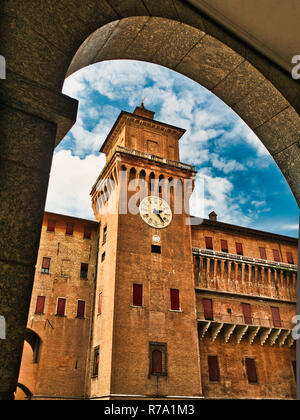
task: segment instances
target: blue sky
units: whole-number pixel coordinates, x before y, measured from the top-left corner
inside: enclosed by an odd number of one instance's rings
[[[99,151],[101,145],[121,110],[132,112],[144,97],[145,107],[155,112],[155,119],[187,129],[180,142],[180,157],[183,162],[195,165],[197,170],[196,185],[198,190],[204,187],[204,198],[200,200],[195,196],[191,201],[191,214],[206,218],[210,211],[215,210],[220,221],[241,225],[296,237],[298,233],[298,206],[282,174],[264,146],[252,131],[232,110],[213,94],[188,78],[166,68],[148,63],[126,60],[116,60],[99,63],[85,68],[66,79],[63,92],[79,100],[79,109],[77,122],[55,150],[50,179],[46,210],[84,218],[93,219],[89,193],[105,162],[105,158]]]

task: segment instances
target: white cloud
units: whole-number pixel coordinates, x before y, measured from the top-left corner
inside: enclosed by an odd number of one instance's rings
[[[246,167],[240,163],[235,160],[227,160],[221,157],[214,153],[211,153],[211,161],[213,166],[217,169],[224,172],[226,174],[228,174],[237,171],[242,171],[246,170]]]
[[[98,177],[105,163],[105,155],[96,156],[92,155],[87,156],[83,159],[72,155],[70,150],[61,150],[54,155],[49,184],[46,206],[46,210],[48,211],[77,216],[82,218],[93,219],[93,214],[91,206],[91,198],[89,194],[94,183]]]

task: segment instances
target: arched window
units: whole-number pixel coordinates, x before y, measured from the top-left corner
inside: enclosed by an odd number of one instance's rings
[[[136,172],[135,168],[131,168],[130,170],[129,177],[129,181],[131,181],[135,179],[136,179]]]
[[[153,192],[154,194],[155,188],[155,174],[152,172],[149,177],[149,190],[150,196]]]
[[[152,355],[152,373],[162,373],[162,352],[159,350],[153,350]]]
[[[161,194],[163,189],[164,183],[164,177],[165,176],[161,175],[159,177],[159,194]]]

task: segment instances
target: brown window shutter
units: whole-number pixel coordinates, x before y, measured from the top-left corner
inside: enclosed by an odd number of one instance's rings
[[[256,370],[255,361],[253,358],[246,358],[245,360],[246,364],[246,368],[248,380],[249,383],[257,383],[258,379],[257,378],[257,374]]]
[[[56,222],[55,220],[48,220],[47,227],[47,232],[55,232]]]
[[[242,303],[242,307],[244,318],[244,320],[245,324],[252,325],[252,316],[251,305],[247,303]]]
[[[153,350],[152,355],[152,373],[162,373],[162,352],[159,350]]]
[[[81,270],[80,277],[86,279],[88,275],[88,264],[86,263],[81,263]]]
[[[142,306],[143,294],[143,286],[140,284],[133,284],[133,305],[136,306]]]
[[[260,257],[262,259],[267,260],[267,258],[266,251],[264,247],[259,247]]]
[[[273,255],[274,261],[279,262],[280,262],[280,258],[279,251],[275,249],[273,249]]]
[[[243,255],[243,248],[242,243],[236,243],[236,253],[239,255]]]
[[[175,289],[170,289],[171,305],[171,309],[174,310],[178,310],[180,309],[179,294],[179,290]]]
[[[98,314],[101,314],[102,312],[102,292],[100,292],[99,295],[98,311]]]
[[[74,223],[70,223],[68,222],[66,226],[66,235],[68,235],[72,236],[74,231]]]
[[[296,383],[297,381],[297,371],[296,360],[292,360],[292,366],[295,379]]]
[[[51,259],[47,257],[43,257],[42,262],[42,269],[48,269],[48,271],[50,267],[50,263]]]
[[[81,300],[78,301],[77,312],[77,317],[80,318],[84,318],[85,314],[85,301]]]
[[[204,311],[204,318],[207,320],[213,320],[213,308],[212,299],[211,299],[206,298],[202,299]]]
[[[294,264],[294,261],[292,252],[287,252],[287,262],[290,264]]]
[[[205,237],[205,243],[206,249],[211,249],[212,251],[213,247],[213,242],[212,237]]]
[[[228,241],[226,240],[221,239],[221,251],[223,252],[227,252],[228,254]]]
[[[91,239],[91,234],[92,232],[90,227],[86,226],[84,228],[84,239]]]
[[[66,299],[64,298],[60,298],[58,299],[57,308],[57,315],[64,316],[65,314]]]
[[[277,307],[271,307],[271,310],[273,322],[274,327],[281,327],[282,325],[280,315],[279,308]]]
[[[35,314],[43,314],[44,312],[45,300],[45,296],[38,296],[37,298]]]
[[[217,356],[213,356],[209,355],[208,358],[209,379],[211,381],[219,381],[220,377],[219,373],[218,358]]]

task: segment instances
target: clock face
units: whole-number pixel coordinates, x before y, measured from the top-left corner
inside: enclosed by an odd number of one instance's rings
[[[170,223],[172,219],[172,212],[167,202],[159,197],[153,196],[149,196],[144,198],[140,204],[139,208],[140,214],[142,218],[146,223],[152,227],[157,228],[163,228],[167,227]]]

